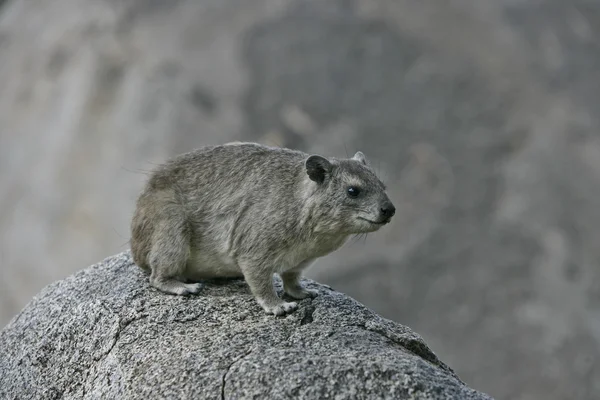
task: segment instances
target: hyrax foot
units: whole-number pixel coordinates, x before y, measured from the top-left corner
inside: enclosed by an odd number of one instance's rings
[[[202,283],[185,283],[178,281],[174,279],[162,280],[155,279],[151,281],[151,285],[160,290],[166,293],[177,295],[182,295],[197,294],[202,288]]]
[[[285,292],[291,297],[299,300],[307,298],[313,298],[318,296],[318,292],[315,290],[308,289],[303,287],[287,287],[289,288],[285,288]]]
[[[298,299],[313,298],[317,296],[318,292],[314,290],[308,289],[303,286],[301,282],[301,271],[288,271],[281,274],[283,282],[284,290],[287,294],[293,298]]]
[[[285,314],[290,313],[296,310],[298,306],[296,302],[284,302],[273,305],[261,305],[267,314],[273,314],[271,315],[281,316]]]
[[[198,294],[202,288],[204,286],[200,283],[186,283],[188,284],[184,284],[186,291],[187,292],[183,294]]]

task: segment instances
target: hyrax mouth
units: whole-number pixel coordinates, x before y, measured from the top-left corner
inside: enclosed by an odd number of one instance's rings
[[[390,222],[391,219],[389,218],[382,221],[374,221],[361,217],[357,217],[360,219],[368,222],[375,225],[384,225]]]

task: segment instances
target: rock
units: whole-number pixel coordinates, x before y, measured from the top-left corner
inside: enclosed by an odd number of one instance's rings
[[[467,387],[448,366],[441,362],[418,335],[405,327],[379,316],[356,301],[326,286],[307,280],[306,284],[320,292],[316,299],[302,301],[297,312],[282,318],[266,315],[254,300],[243,280],[209,281],[201,295],[188,297],[166,295],[150,287],[144,274],[133,262],[128,251],[116,255],[45,288],[16,316],[0,334],[0,399],[105,398],[109,399],[190,398],[274,399],[278,398],[343,399],[371,398],[418,399],[491,399],[487,395]]]

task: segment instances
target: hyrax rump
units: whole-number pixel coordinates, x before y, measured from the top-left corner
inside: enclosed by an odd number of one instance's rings
[[[243,277],[260,305],[269,314],[281,315],[296,310],[296,302],[285,302],[278,297],[273,285],[273,273],[280,273],[286,294],[297,300],[317,295],[300,284],[301,274],[314,260],[338,249],[350,235],[376,231],[390,221],[396,210],[385,192],[385,186],[376,176],[361,151],[348,159],[327,158],[284,148],[267,147],[259,144],[235,142],[223,145],[203,147],[171,159],[153,171],[138,200],[131,226],[131,247],[135,264],[150,272],[150,284],[163,292],[180,295],[197,293],[201,287],[200,280],[223,277]]]

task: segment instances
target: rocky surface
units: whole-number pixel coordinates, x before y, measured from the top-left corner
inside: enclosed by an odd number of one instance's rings
[[[600,399],[600,299],[600,137],[600,40],[600,4],[592,0],[464,0],[442,1],[382,0],[123,0],[0,0],[0,324],[6,324],[42,287],[127,246],[129,220],[146,171],[169,156],[197,146],[235,140],[253,140],[338,156],[361,149],[384,176],[398,210],[394,222],[379,232],[350,244],[312,267],[310,276],[356,298],[383,316],[413,327],[471,385],[501,399]]]
[[[406,327],[381,317],[354,300],[328,287],[309,281],[305,283],[319,292],[319,297],[302,301],[297,312],[281,318],[266,315],[256,303],[243,280],[209,282],[200,295],[187,297],[166,295],[148,286],[146,275],[132,262],[129,252],[124,252],[47,287],[0,333],[0,399],[175,399],[188,398],[217,399],[356,399],[367,398],[390,399],[492,399],[464,385],[450,368],[440,361],[419,336]]]

